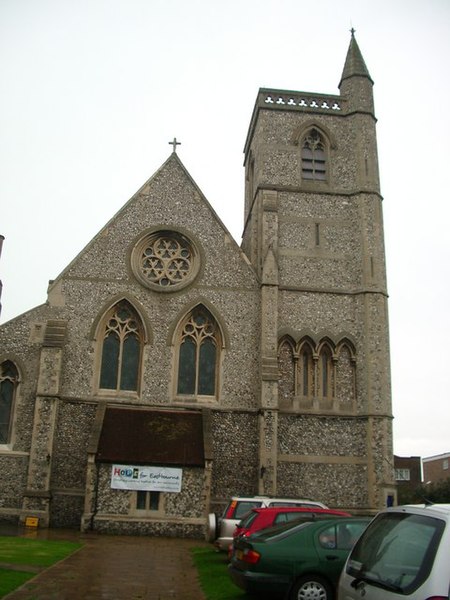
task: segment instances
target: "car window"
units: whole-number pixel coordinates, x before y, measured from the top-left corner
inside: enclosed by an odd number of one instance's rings
[[[299,507],[314,508],[318,508],[318,505],[313,503],[309,503],[292,501],[272,501],[268,503],[268,506],[275,507]]]
[[[313,521],[305,522],[300,521],[298,522],[293,522],[282,524],[272,527],[260,530],[253,535],[258,537],[258,541],[264,540],[270,542],[275,542],[280,539],[283,539],[297,532],[301,529],[310,525]]]
[[[366,522],[357,521],[355,522],[347,522],[334,524],[323,530],[319,535],[319,544],[324,548],[331,548],[339,550],[350,550],[353,546],[367,525]]]
[[[427,578],[431,570],[438,545],[445,525],[443,521],[430,517],[420,515],[399,513],[388,513],[381,516],[372,523],[358,542],[353,551],[346,571],[354,576],[387,588],[396,590],[404,594],[409,594],[416,590]]]
[[[288,514],[284,513],[278,513],[277,515],[276,513],[274,520],[274,524],[283,524],[288,522]]]
[[[246,515],[239,523],[239,527],[248,528],[254,522],[258,515],[258,513],[252,511]]]
[[[313,521],[320,520],[323,515],[312,512],[307,511],[303,512],[297,512],[281,513],[277,515],[274,522],[275,524],[290,523],[301,520],[306,521]],[[324,515],[324,518],[329,518],[329,515]]]
[[[320,545],[324,548],[336,549],[336,527],[333,525],[322,531],[319,535],[318,539]]]
[[[291,512],[287,513],[281,513],[276,516],[275,521],[276,524],[281,523],[288,523],[297,520],[306,518],[305,517],[305,515],[308,516],[308,513],[298,512]]]
[[[252,508],[256,508],[261,506],[261,501],[238,501],[232,518],[235,519],[242,519]]]

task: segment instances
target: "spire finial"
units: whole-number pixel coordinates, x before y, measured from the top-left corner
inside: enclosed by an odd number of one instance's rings
[[[181,143],[176,140],[176,137],[173,138],[173,141],[169,142],[169,144],[173,146],[173,152],[176,153],[176,147],[177,145],[181,145]]]
[[[352,38],[354,38],[355,31],[356,31],[353,26],[352,26],[350,30]]]

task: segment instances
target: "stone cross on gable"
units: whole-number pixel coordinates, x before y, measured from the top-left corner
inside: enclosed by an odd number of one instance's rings
[[[176,146],[181,144],[179,141],[178,143],[175,136],[172,142],[169,142],[169,144],[173,146],[173,152],[176,153]]]

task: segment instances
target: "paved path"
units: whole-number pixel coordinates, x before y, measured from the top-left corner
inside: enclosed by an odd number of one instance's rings
[[[148,537],[115,536],[91,534],[73,534],[69,537],[63,533],[55,533],[52,537],[62,539],[79,539],[83,544],[82,548],[64,560],[43,571],[19,589],[4,597],[4,600],[171,600],[206,600],[200,588],[190,550],[192,547],[208,545],[204,542],[194,540]]]

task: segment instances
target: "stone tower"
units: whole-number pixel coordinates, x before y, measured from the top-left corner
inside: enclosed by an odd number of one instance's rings
[[[372,82],[353,31],[337,95],[331,95],[264,89],[259,90],[245,145],[246,190],[243,247],[261,281],[261,386],[259,415],[260,449],[260,492],[281,495],[302,494],[315,497],[327,487],[329,502],[341,506],[363,506],[373,509],[394,502],[395,490],[392,467],[391,397],[386,276],[381,195],[380,191]]]

